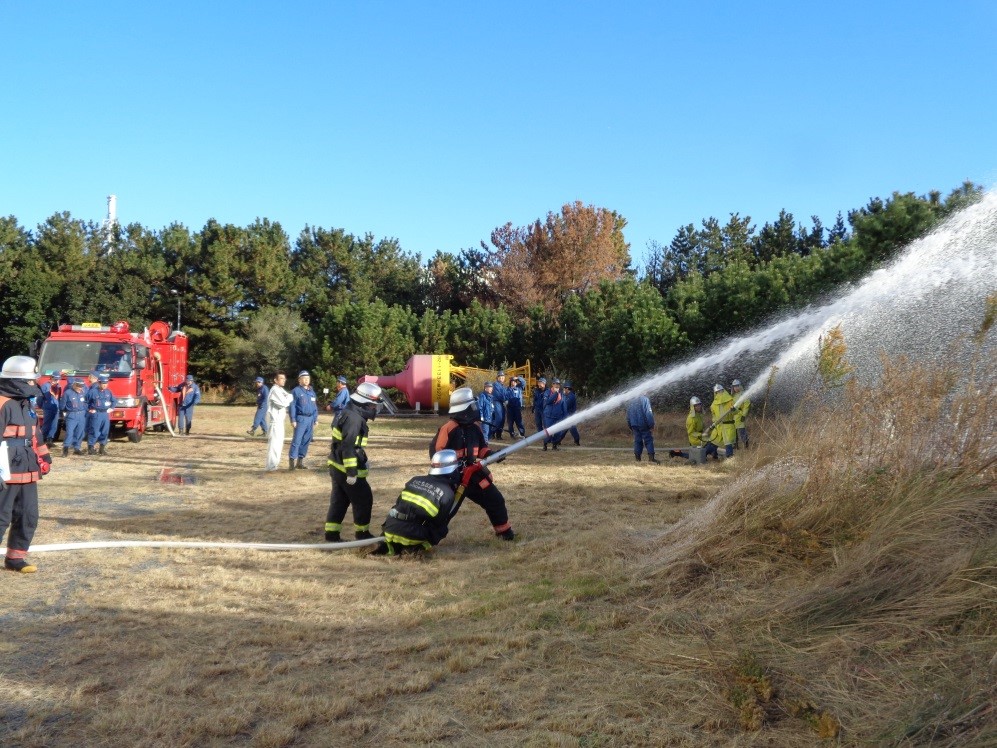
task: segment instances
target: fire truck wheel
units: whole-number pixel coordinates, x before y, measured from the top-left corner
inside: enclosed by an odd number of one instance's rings
[[[140,442],[145,431],[146,413],[144,409],[140,413],[139,418],[136,424],[136,428],[130,429],[126,432],[129,441],[135,443]]]

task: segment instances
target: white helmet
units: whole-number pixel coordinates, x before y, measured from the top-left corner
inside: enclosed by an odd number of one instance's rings
[[[36,363],[35,359],[28,356],[18,355],[9,358],[4,362],[0,374],[0,378],[29,380],[37,377]]]
[[[734,379],[732,382],[732,387],[741,387],[741,381],[738,379]]]
[[[467,409],[470,405],[476,401],[473,391],[470,387],[461,387],[452,392],[450,398],[449,413],[452,414],[460,412]]]
[[[693,396],[690,400],[690,405],[692,406],[701,405],[701,401],[700,400],[697,396]]]
[[[714,385],[713,391],[716,393],[722,392],[724,389],[722,385],[718,383]]]
[[[431,467],[429,471],[429,475],[440,475],[449,474],[455,471],[458,467],[459,463],[459,459],[456,451],[449,449],[445,449],[435,453],[431,460]]]
[[[382,391],[379,385],[369,382],[365,382],[357,385],[356,389],[350,398],[352,401],[362,405],[369,404],[380,404]]]

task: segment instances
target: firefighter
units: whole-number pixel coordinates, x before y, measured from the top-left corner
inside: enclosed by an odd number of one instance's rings
[[[535,431],[539,432],[543,430],[543,412],[544,396],[546,392],[547,379],[542,376],[537,379],[537,385],[533,390],[531,404],[534,417]]]
[[[641,461],[642,453],[646,447],[649,462],[659,463],[655,456],[653,432],[655,425],[655,420],[648,396],[642,395],[629,402],[626,411],[627,423],[634,436],[633,449],[637,462]]]
[[[260,428],[263,436],[267,436],[268,428],[266,423],[267,407],[269,396],[269,387],[266,385],[263,377],[257,376],[254,381],[254,385],[256,393],[256,410],[251,428],[246,432],[250,437],[255,436],[256,429]]]
[[[88,397],[91,390],[97,389],[99,376],[97,371],[91,371],[87,376],[84,386],[83,392],[84,398]],[[83,439],[86,439],[91,430],[92,426],[93,415],[87,410],[85,411],[84,430]]]
[[[565,418],[565,407],[561,387],[561,383],[558,378],[554,378],[549,389],[544,396],[543,419],[544,427],[548,432],[548,436],[544,439],[543,450],[547,452],[548,444],[552,444],[552,449],[556,451],[565,435],[563,430],[551,436],[548,431],[556,424]]]
[[[710,406],[713,423],[710,430],[715,432],[713,441],[723,445],[725,449],[725,456],[729,458],[733,456],[736,435],[734,401],[730,395],[720,383],[714,385],[714,399]]]
[[[64,418],[65,430],[62,453],[63,458],[68,456],[71,447],[75,455],[82,455],[81,448],[85,433],[87,410],[87,402],[84,390],[84,381],[77,377],[69,380],[69,387],[60,400],[60,406]]]
[[[492,393],[495,411],[493,416],[489,437],[502,441],[509,396],[509,388],[505,385],[506,374],[504,370],[499,370],[496,376],[496,380],[493,384],[493,391]]]
[[[332,491],[325,526],[325,542],[340,542],[343,521],[348,507],[352,506],[355,539],[362,540],[374,537],[369,531],[373,501],[372,491],[367,480],[368,466],[366,451],[369,430],[368,422],[375,419],[381,404],[381,388],[373,383],[360,383],[350,398],[348,405],[335,419],[332,429],[332,443],[328,463],[332,484]]]
[[[570,417],[576,413],[577,409],[577,400],[571,380],[566,380],[563,384],[564,390],[563,396],[565,413],[566,417]],[[567,431],[573,438],[575,446],[580,446],[580,435],[576,426],[571,426]]]
[[[195,382],[193,375],[188,374],[183,383],[168,388],[170,392],[180,393],[180,401],[177,408],[177,433],[189,436],[191,428],[194,409],[201,399],[201,393],[199,387]]]
[[[734,379],[732,383],[732,396],[736,404],[734,408],[734,422],[738,443],[743,443],[743,446],[747,449],[749,445],[749,438],[745,423],[751,404],[750,400],[742,395],[742,387],[739,379]]]
[[[314,427],[318,417],[317,396],[310,384],[310,373],[306,370],[302,370],[298,376],[298,386],[291,391],[292,401],[289,407],[289,414],[293,431],[292,439],[289,453],[289,469],[308,470],[303,463],[314,434]]]
[[[523,403],[526,384],[525,380],[521,377],[514,377],[509,388],[508,411],[508,429],[511,438],[516,436],[514,429],[518,429],[520,438],[525,437],[525,429],[522,416]]]
[[[476,400],[470,387],[455,389],[450,398],[449,419],[438,431],[430,445],[430,455],[450,448],[456,452],[462,469],[475,463],[491,452],[481,427]],[[510,542],[516,537],[509,521],[504,497],[494,484],[490,472],[483,466],[474,475],[465,492],[466,497],[483,508],[497,537]]]
[[[427,551],[447,537],[449,524],[459,508],[460,498],[457,493],[462,477],[457,452],[445,448],[432,456],[428,474],[415,477],[408,481],[389,513],[381,529],[384,540],[374,551],[375,555],[396,555],[408,552]],[[477,469],[472,465],[464,471],[470,481]]]
[[[93,455],[98,453],[94,446],[99,444],[99,455],[107,455],[106,446],[109,434],[109,411],[113,408],[114,398],[108,388],[109,384],[109,375],[105,373],[100,373],[97,386],[90,389],[87,395],[87,412],[90,417],[89,430],[87,435],[88,449],[88,454]]]
[[[5,361],[0,372],[0,435],[4,448],[0,455],[0,543],[7,534],[4,569],[21,573],[33,573],[38,569],[27,561],[26,557],[38,523],[38,501],[37,482],[49,469],[52,460],[47,447],[37,439],[29,402],[32,397],[37,397],[42,393],[36,384],[36,361],[28,356],[12,356]]]
[[[479,416],[481,423],[481,428],[486,440],[490,439],[494,433],[495,429],[494,421],[496,414],[492,382],[485,382],[483,386],[483,390],[479,395],[477,399],[477,404]]]
[[[54,391],[51,383],[46,383],[41,386],[42,398],[43,424],[41,437],[45,443],[47,447],[51,449],[59,429],[60,405],[57,391]]]
[[[703,407],[700,399],[693,395],[690,399],[690,409],[686,421],[687,434],[690,446],[697,447],[706,446],[705,456],[717,459],[717,448],[715,444],[706,441],[708,434],[704,433]],[[678,449],[674,449],[669,452],[669,457],[676,457],[689,458],[689,453]]]
[[[276,471],[279,466],[283,445],[287,410],[293,399],[290,393],[285,390],[286,376],[284,372],[279,372],[274,376],[273,385],[270,389],[267,404],[268,415],[270,422],[268,436],[268,449],[265,469],[269,472]]]
[[[348,379],[341,375],[337,377],[336,388],[336,396],[327,408],[333,412],[333,419],[340,414],[347,406],[350,400],[350,393],[348,389]]]

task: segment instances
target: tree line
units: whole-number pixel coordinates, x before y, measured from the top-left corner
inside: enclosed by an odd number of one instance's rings
[[[415,353],[450,353],[461,364],[488,368],[531,360],[535,368],[571,378],[577,387],[597,396],[632,376],[655,370],[705,344],[747,330],[780,311],[808,303],[861,276],[981,194],[983,188],[968,181],[947,195],[902,193],[875,199],[826,228],[816,216],[805,226],[785,211],[758,229],[750,217],[732,214],[725,224],[712,217],[680,227],[668,245],[652,242],[644,265],[634,268],[625,236],[626,219],[614,211],[577,202],[521,228],[508,224],[494,229],[488,242],[453,254],[439,251],[425,262],[393,240],[306,225],[293,242],[279,223],[260,218],[244,228],[211,220],[198,232],[176,223],[157,231],[135,223],[110,228],[57,212],[31,232],[12,216],[0,219],[0,355],[20,354],[59,323],[127,320],[136,330],[159,318],[175,324],[179,305],[182,327],[191,340],[190,368],[204,383],[232,387],[247,386],[258,373],[309,368],[318,387],[331,386],[335,376],[397,373]]]

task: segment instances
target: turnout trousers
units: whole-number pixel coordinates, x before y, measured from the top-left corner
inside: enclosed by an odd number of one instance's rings
[[[8,550],[28,551],[38,523],[39,516],[37,482],[18,484],[7,483],[4,489],[0,490],[0,542],[9,527],[10,531],[7,543]]]
[[[356,483],[351,486],[346,481],[347,477],[345,473],[335,468],[330,468],[332,487],[329,509],[327,514],[325,531],[341,531],[347,508],[351,506],[353,515],[355,532],[367,531],[371,521],[373,498],[371,489],[366,477],[358,477]]]

